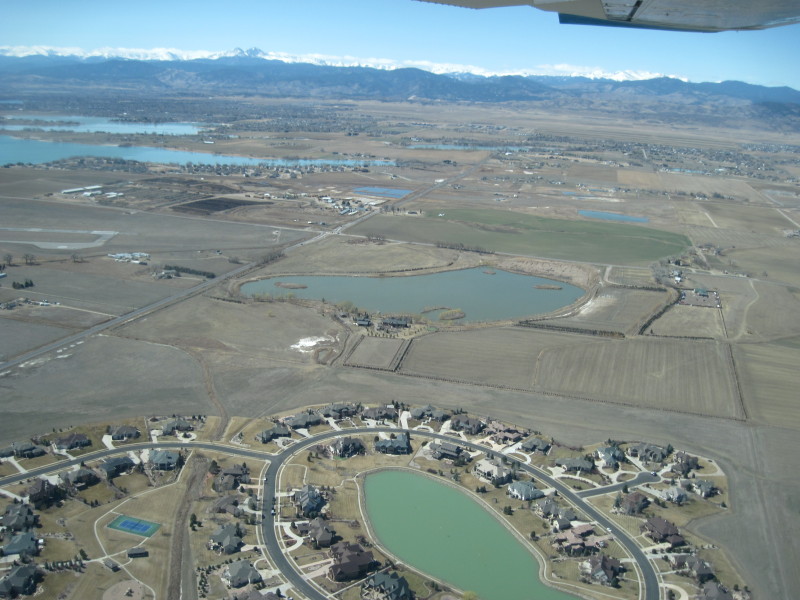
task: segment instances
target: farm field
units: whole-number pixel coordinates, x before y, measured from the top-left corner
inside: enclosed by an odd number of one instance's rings
[[[462,210],[446,210],[446,217],[427,216],[423,217],[403,217],[379,215],[351,230],[366,235],[381,235],[389,239],[402,239],[413,242],[434,244],[438,243],[463,244],[468,247],[480,247],[492,251],[605,264],[646,264],[664,256],[680,253],[689,243],[684,236],[662,231],[627,225],[573,221],[536,217],[517,212],[485,210]]]
[[[735,355],[745,404],[749,417],[754,421],[800,431],[800,403],[797,390],[797,370],[800,363],[800,344],[797,337],[783,343],[761,344],[740,344],[735,347]]]
[[[545,350],[537,363],[536,388],[544,390],[613,402],[618,402],[656,409],[680,411],[739,419],[743,416],[726,345],[714,342],[656,340],[643,338],[632,340],[593,340],[580,345]]]
[[[369,336],[361,339],[355,350],[348,358],[346,364],[349,366],[356,366],[385,369],[390,368],[393,361],[406,341],[399,339],[394,339],[378,338]]]
[[[539,357],[545,352],[554,348],[579,346],[594,338],[588,336],[568,335],[515,327],[504,327],[461,332],[441,333],[414,340],[400,368],[400,373],[419,375],[450,380],[518,389],[534,389],[534,368]]]
[[[635,334],[648,318],[659,310],[670,300],[671,294],[665,292],[608,287],[603,287],[588,303],[580,307],[575,315],[545,321],[549,325],[575,327],[586,329],[594,329],[604,331],[613,331],[631,335]]]
[[[665,337],[704,337],[716,339],[725,339],[725,330],[721,311],[714,308],[674,305],[663,315],[656,320],[647,331],[653,334]]]

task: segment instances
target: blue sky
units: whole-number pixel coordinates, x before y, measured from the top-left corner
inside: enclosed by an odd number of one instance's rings
[[[678,76],[694,81],[738,80],[766,85],[788,85],[800,90],[800,71],[795,60],[800,54],[800,24],[759,31],[708,34],[665,32],[559,25],[555,14],[526,7],[473,10],[406,0],[219,0],[113,2],[93,0],[40,0],[32,2],[4,2],[0,33],[0,46],[74,47],[90,50],[103,47],[126,48],[168,48],[217,51],[254,47],[267,51],[297,55],[347,56],[364,60],[383,59],[405,65],[449,64],[473,66],[489,72],[533,72],[552,73],[637,71]]]

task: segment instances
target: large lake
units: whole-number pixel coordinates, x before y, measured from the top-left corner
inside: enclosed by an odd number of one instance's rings
[[[381,545],[405,562],[420,570],[463,590],[475,591],[481,600],[576,600],[573,596],[549,587],[539,580],[539,562],[500,521],[465,493],[423,475],[408,471],[388,470],[367,475],[365,485],[365,498],[369,520]]]
[[[207,165],[225,164],[243,166],[290,167],[299,167],[319,165],[358,166],[385,165],[394,164],[392,161],[331,159],[280,159],[258,158],[173,150],[150,147],[128,146],[124,147],[116,146],[44,141],[0,135],[0,165],[19,163],[39,164],[74,157],[84,156],[167,164],[185,164],[189,163]]]
[[[369,312],[419,314],[429,308],[440,307],[460,309],[466,313],[465,322],[491,321],[522,318],[555,310],[572,303],[583,295],[583,289],[565,283],[537,277],[481,268],[473,268],[425,275],[393,277],[305,276],[284,276],[252,282],[242,285],[242,292],[247,295],[263,293],[279,296],[291,294],[298,298],[320,300],[335,303],[348,301]],[[276,283],[293,284],[293,290],[277,286]],[[562,289],[542,289],[535,286],[558,286]],[[434,320],[437,316],[434,310],[428,317]]]
[[[54,115],[47,116],[24,114],[6,115],[6,122],[0,121],[0,129],[11,131],[19,131],[28,129],[50,131],[69,131],[89,133],[132,134],[189,135],[197,135],[202,129],[195,124],[189,123],[151,123],[116,121],[106,117]],[[23,125],[13,124],[17,120],[29,120],[42,122],[35,125]]]

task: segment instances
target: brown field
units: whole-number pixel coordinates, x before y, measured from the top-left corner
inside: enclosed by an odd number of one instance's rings
[[[574,316],[548,320],[544,323],[549,325],[573,327],[596,330],[621,332],[628,336],[636,334],[644,323],[670,300],[671,295],[666,292],[660,292],[645,290],[637,290],[609,287],[603,287],[598,292],[588,303],[580,307]]]
[[[800,431],[800,404],[797,387],[797,370],[800,363],[800,348],[774,343],[772,344],[741,344],[735,347],[736,365],[742,385],[742,392],[749,417],[755,421]]]
[[[375,368],[388,369],[391,365],[400,350],[404,345],[404,341],[400,339],[379,338],[368,336],[364,336],[361,340],[355,350],[348,358],[346,364],[349,366],[357,366]]]
[[[658,336],[671,337],[705,337],[717,339],[725,339],[725,332],[721,310],[713,308],[675,305],[653,323],[648,332]]]
[[[575,346],[550,349],[543,354],[536,367],[536,386],[546,390],[613,402],[620,402],[658,409],[676,410],[723,417],[743,418],[725,346],[714,342],[684,342],[660,340],[637,339],[622,341],[594,341]]]
[[[585,343],[586,339],[579,336],[564,336],[554,333],[510,327],[450,333],[442,333],[415,340],[404,360],[400,370],[403,374],[413,374],[455,381],[460,381],[520,389],[532,389],[534,382],[534,367],[539,356],[549,348],[562,345],[570,346]]]

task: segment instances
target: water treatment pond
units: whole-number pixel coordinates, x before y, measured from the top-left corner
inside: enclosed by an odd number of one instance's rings
[[[410,471],[388,470],[367,475],[365,485],[366,506],[370,523],[381,545],[403,561],[432,576],[445,581],[460,589],[474,591],[483,600],[576,600],[573,596],[549,587],[539,580],[539,562],[498,519],[463,492],[425,476]]]
[[[570,304],[580,298],[584,292],[581,288],[561,282],[548,279],[496,270],[474,268],[425,275],[396,277],[306,276],[289,276],[272,278],[248,283],[241,287],[244,295],[269,294],[275,297],[290,294],[302,299],[325,300],[330,303],[351,302],[361,309],[371,312],[410,314],[425,314],[431,320],[438,318],[437,309],[459,309],[467,315],[458,322],[492,321],[522,318],[555,310]]]

